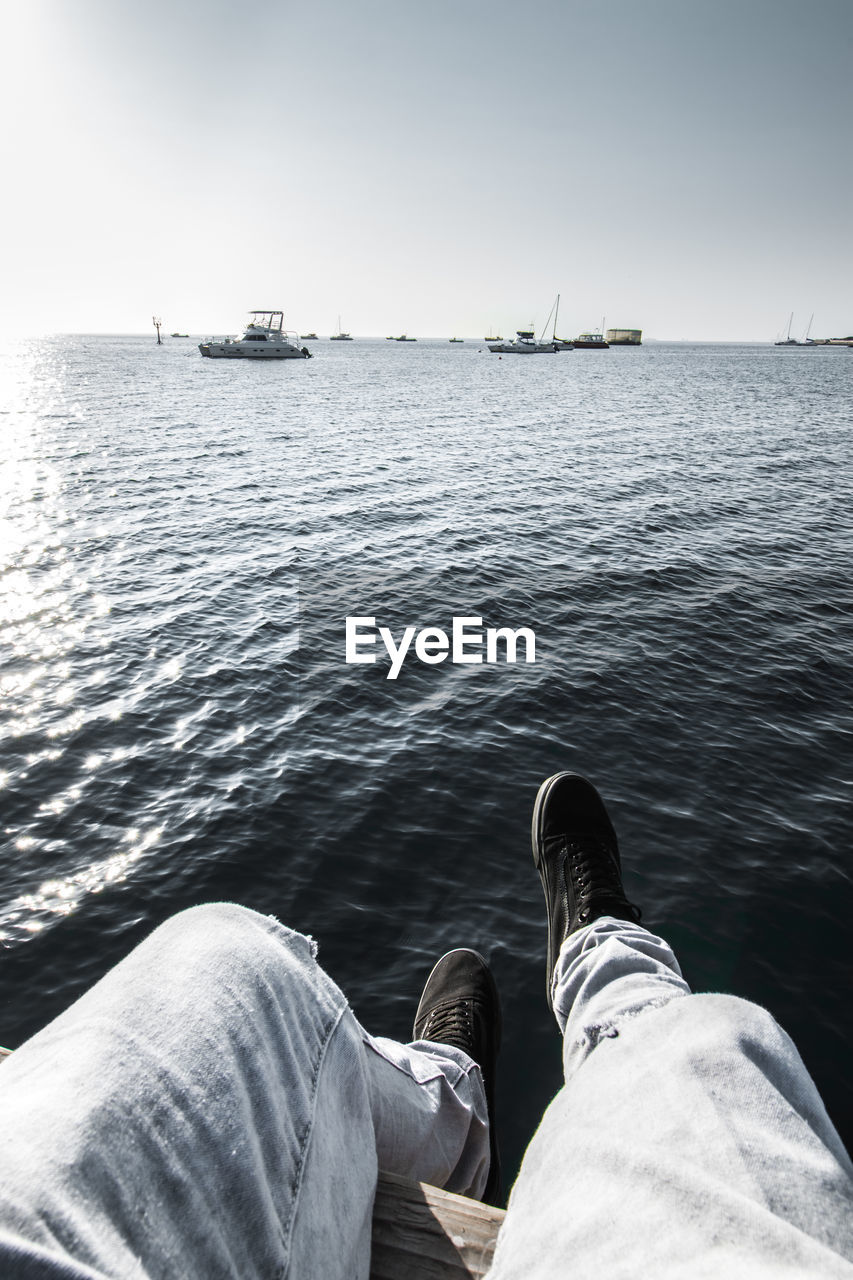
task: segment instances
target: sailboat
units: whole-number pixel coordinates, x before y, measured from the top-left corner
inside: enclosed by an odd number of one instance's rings
[[[560,296],[558,293],[553,310],[554,314],[554,320],[552,332],[552,340],[555,351],[569,351],[574,349],[574,343],[571,339],[559,338],[556,337],[556,327],[560,300]]]
[[[335,334],[330,336],[330,340],[337,341],[349,341],[353,340],[350,334],[341,330],[341,319],[339,314],[338,319],[338,332]]]
[[[781,346],[794,346],[799,345],[795,338],[791,338],[790,334],[793,318],[793,312],[792,312],[789,319],[787,330],[787,334],[785,339],[780,339],[775,341],[774,345]]]

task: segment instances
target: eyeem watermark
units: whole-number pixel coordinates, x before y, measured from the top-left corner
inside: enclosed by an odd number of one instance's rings
[[[414,654],[423,663],[433,665],[449,660],[455,664],[495,664],[499,662],[499,648],[506,663],[518,663],[519,644],[523,642],[525,663],[535,663],[536,634],[529,628],[483,628],[481,616],[453,616],[450,635],[438,627],[427,627],[417,631],[414,626],[406,626],[397,642],[390,629],[383,626],[376,627],[376,619],[372,616],[348,616],[346,620],[346,663],[375,663],[377,639],[381,640],[392,662],[386,678],[396,680],[414,640]]]

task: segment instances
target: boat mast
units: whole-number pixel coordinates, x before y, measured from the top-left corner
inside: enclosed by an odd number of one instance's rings
[[[555,307],[558,307],[559,303],[559,293],[555,304],[553,304],[546,321],[539,339],[540,342],[544,341],[545,334],[549,323],[555,311]],[[531,321],[530,329],[533,330],[533,325]],[[555,320],[555,327],[556,325],[556,318]]]
[[[554,316],[554,323],[552,333],[552,341],[554,341],[556,337],[556,326],[557,322],[560,298],[560,294],[558,293],[555,307]]]

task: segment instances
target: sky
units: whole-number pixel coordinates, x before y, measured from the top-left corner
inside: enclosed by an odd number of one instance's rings
[[[0,327],[5,332],[145,332],[158,313],[168,332],[235,333],[250,308],[283,308],[288,328],[329,334],[341,326],[356,335],[481,336],[544,324],[558,292],[562,336],[601,326],[642,328],[648,340],[770,341],[788,331],[819,337],[853,334],[853,170],[849,130],[853,112],[853,0],[447,0],[227,0],[0,0],[0,156],[5,192],[0,208]]]

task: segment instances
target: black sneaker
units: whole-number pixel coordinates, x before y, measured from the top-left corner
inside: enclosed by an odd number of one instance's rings
[[[533,810],[532,835],[533,856],[544,888],[548,921],[546,987],[548,1006],[552,1008],[551,981],[563,941],[572,933],[603,915],[639,922],[642,913],[625,898],[621,877],[621,866],[616,835],[599,793],[584,777],[562,771],[546,780],[540,787]]]
[[[489,1118],[490,1142],[490,1169],[482,1200],[496,1205],[500,1184],[500,1166],[495,1123],[495,1083],[496,1061],[501,1039],[501,1014],[497,989],[486,961],[478,952],[468,949],[457,949],[447,953],[437,962],[427,980],[415,1015],[414,1038],[455,1046],[462,1049],[480,1066],[484,1082]]]

